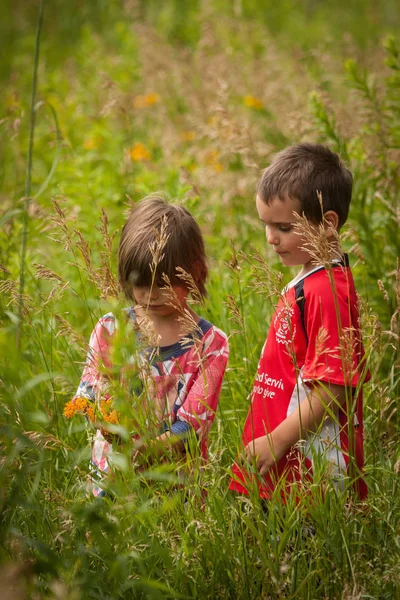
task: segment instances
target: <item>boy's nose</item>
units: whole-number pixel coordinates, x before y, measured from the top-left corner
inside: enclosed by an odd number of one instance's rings
[[[279,240],[276,232],[270,228],[266,227],[266,236],[267,242],[271,245],[277,245]]]

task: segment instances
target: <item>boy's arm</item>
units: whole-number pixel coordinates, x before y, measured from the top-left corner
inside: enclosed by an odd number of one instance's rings
[[[287,452],[294,445],[308,434],[315,431],[323,420],[331,403],[338,405],[343,405],[345,401],[345,388],[339,385],[327,384],[323,386],[315,384],[296,410],[295,410],[269,434],[255,439],[246,445],[245,450],[246,459],[250,462],[255,458],[258,471],[261,475],[265,475]]]

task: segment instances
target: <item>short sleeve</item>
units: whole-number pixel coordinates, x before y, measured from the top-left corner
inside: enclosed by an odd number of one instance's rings
[[[107,385],[107,380],[104,374],[104,370],[111,367],[110,355],[111,341],[115,331],[115,318],[112,313],[108,313],[98,321],[90,336],[89,347],[80,383],[76,392],[75,397],[83,397],[93,401],[97,399],[100,393],[104,392]]]
[[[229,346],[227,336],[217,328],[213,328],[209,333],[203,347],[199,344],[194,353],[194,359],[198,361],[197,375],[184,402],[177,412],[177,418],[190,424],[200,438],[206,437],[214,419],[218,404],[222,384],[229,354]]]
[[[360,374],[360,364],[363,354],[359,328],[359,318],[355,291],[346,269],[333,269],[335,275],[331,281],[327,272],[323,270],[312,285],[304,286],[304,324],[308,340],[307,348],[302,373],[304,381],[317,381],[344,386],[356,387],[358,383]]]

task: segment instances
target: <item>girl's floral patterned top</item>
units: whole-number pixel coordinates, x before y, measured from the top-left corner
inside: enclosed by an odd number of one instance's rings
[[[169,430],[174,434],[184,435],[191,430],[196,433],[203,458],[207,458],[207,437],[216,413],[223,378],[229,354],[228,340],[226,334],[204,319],[200,319],[196,331],[177,343],[156,349],[148,348],[130,357],[128,362],[140,373],[135,385],[139,385],[142,390],[136,390],[136,399],[140,395],[141,409],[145,408],[152,416],[150,425],[156,425],[158,432]],[[110,387],[110,376],[106,374],[113,369],[112,358],[113,341],[117,328],[117,321],[113,313],[108,313],[99,320],[91,334],[86,362],[78,389],[72,403],[85,400],[97,404],[98,409],[108,396],[107,392]],[[102,473],[109,471],[109,462],[112,452],[112,445],[103,435],[101,430],[96,431],[92,452],[92,464],[93,468],[92,489],[95,496],[102,495],[101,482]],[[139,336],[132,326],[132,352]],[[134,325],[135,317],[132,307],[128,312],[129,321]],[[132,390],[132,405],[134,406],[135,390]],[[125,367],[120,379],[126,379]],[[139,395],[144,388],[148,393]]]

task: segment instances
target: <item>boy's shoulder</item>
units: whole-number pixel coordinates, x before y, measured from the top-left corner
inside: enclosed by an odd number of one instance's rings
[[[322,268],[314,272],[310,276],[305,278],[303,288],[306,293],[311,294],[315,293],[322,297],[326,295],[330,296],[334,295],[339,296],[355,296],[355,290],[353,276],[350,268],[347,263],[346,265],[339,263],[332,265],[332,268]]]
[[[313,269],[302,277],[298,277],[293,280],[286,287],[284,292],[289,292],[292,290],[297,299],[302,294],[314,294],[322,295],[327,294],[332,295],[333,292],[341,294],[343,292],[348,295],[350,291],[354,289],[354,285],[353,276],[346,256],[344,261],[334,261],[330,267],[318,266]]]
[[[336,315],[337,311],[341,312],[357,312],[358,300],[351,271],[347,263],[336,261],[330,269],[323,266],[317,267],[300,278],[296,278],[286,286],[277,307],[275,314],[279,316],[283,310],[285,315],[289,307],[290,314],[298,315],[304,328],[306,319],[319,320],[323,312],[326,318],[330,315]]]

